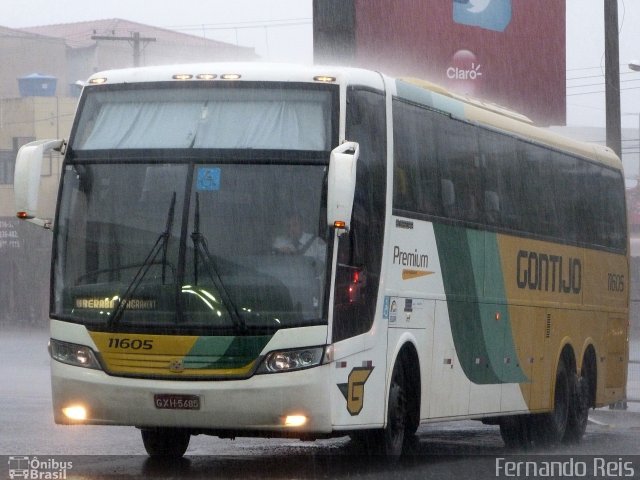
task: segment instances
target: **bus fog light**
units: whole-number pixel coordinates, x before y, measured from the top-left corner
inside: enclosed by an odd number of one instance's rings
[[[299,427],[305,425],[307,421],[307,417],[303,415],[290,415],[285,417],[285,421],[284,422],[285,426],[290,427]]]
[[[76,421],[81,421],[86,420],[87,416],[87,412],[86,408],[80,405],[73,405],[63,408],[62,411],[63,413],[68,419]]]
[[[257,373],[273,373],[297,370],[313,367],[321,364],[324,352],[324,347],[313,347],[300,349],[271,352],[266,356]]]
[[[88,368],[97,369],[101,369],[100,365],[92,349],[86,346],[51,339],[49,345],[49,351],[52,358],[57,361],[71,365]]]

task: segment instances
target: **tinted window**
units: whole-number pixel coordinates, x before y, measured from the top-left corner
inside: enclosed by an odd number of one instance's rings
[[[623,180],[620,172],[505,134],[480,128],[426,108],[394,99],[394,186],[393,205],[398,214],[420,218],[425,215],[468,225],[473,228],[486,227],[493,229],[558,240],[565,243],[614,249],[622,251],[626,248],[626,218]]]
[[[433,113],[419,107],[395,101],[394,108],[394,208],[427,214],[437,215],[441,213],[439,178],[432,123]]]
[[[374,317],[379,284],[384,232],[386,184],[386,127],[385,96],[381,93],[353,88],[348,91],[346,139],[360,143],[360,156],[358,160],[356,187],[351,228],[348,234],[342,235],[338,247],[338,266],[336,274],[336,285],[333,334],[334,342],[366,332],[372,327]]]

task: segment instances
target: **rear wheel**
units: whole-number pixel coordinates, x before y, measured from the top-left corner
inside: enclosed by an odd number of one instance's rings
[[[572,395],[568,415],[567,427],[563,441],[569,443],[576,443],[580,441],[586,430],[588,419],[588,414],[591,403],[591,387],[590,383],[591,375],[589,368],[589,363],[584,363],[581,375],[574,375],[571,387]]]
[[[142,429],[141,433],[144,446],[149,456],[153,457],[172,458],[179,458],[183,456],[188,447],[190,439],[190,434],[186,431],[180,429],[164,428],[157,428],[155,429]]]
[[[569,376],[564,360],[561,359],[557,370],[555,387],[554,402],[554,407],[552,412],[540,415],[535,415],[530,417],[532,435],[534,443],[540,445],[553,445],[559,443],[564,437],[567,429],[571,399],[571,392]]]

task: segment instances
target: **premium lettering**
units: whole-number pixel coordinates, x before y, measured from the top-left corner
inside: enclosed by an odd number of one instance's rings
[[[581,290],[581,284],[582,268],[580,259],[576,258],[530,251],[520,250],[517,255],[517,287],[523,289],[570,294],[579,294]]]
[[[407,267],[422,268],[427,268],[429,264],[429,255],[419,253],[415,248],[413,252],[402,251],[399,246],[394,246],[393,264],[396,264]]]

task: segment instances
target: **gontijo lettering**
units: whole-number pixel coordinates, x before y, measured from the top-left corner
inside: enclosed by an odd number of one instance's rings
[[[577,294],[581,292],[581,283],[582,268],[580,259],[571,257],[565,258],[559,255],[520,250],[517,255],[517,285],[519,289],[539,290],[539,291]]]

